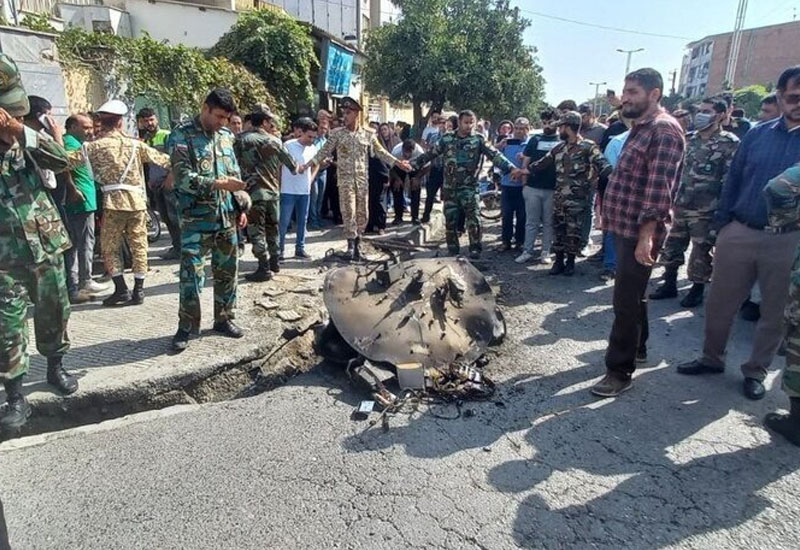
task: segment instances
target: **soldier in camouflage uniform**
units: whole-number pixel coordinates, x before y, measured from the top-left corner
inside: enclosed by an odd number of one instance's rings
[[[66,395],[78,390],[78,381],[62,368],[62,357],[70,347],[67,328],[70,311],[66,281],[63,254],[71,245],[68,235],[57,210],[41,179],[39,168],[61,172],[68,167],[67,152],[51,138],[24,126],[17,118],[28,114],[29,104],[14,60],[0,53],[0,378],[3,382],[7,401],[0,413],[0,430],[19,429],[31,414],[31,410],[22,393],[22,381],[29,368],[28,343],[26,316],[30,302],[34,303],[34,321],[37,349],[47,360],[47,381]]]
[[[245,276],[248,281],[268,281],[274,272],[279,272],[279,230],[280,169],[283,164],[294,174],[298,167],[279,138],[274,135],[276,124],[276,118],[267,108],[266,112],[258,111],[250,114],[249,117],[253,130],[239,135],[233,146],[253,203],[249,216],[248,232],[251,240],[253,253],[258,261],[258,267],[256,271]]]
[[[410,169],[408,162],[399,160],[384,149],[376,133],[372,128],[362,126],[360,121],[362,106],[352,98],[346,96],[341,103],[344,121],[344,126],[331,131],[325,144],[309,162],[300,168],[300,172],[320,164],[337,152],[337,176],[339,195],[339,200],[348,247],[346,255],[347,259],[359,259],[361,254],[359,244],[367,223],[367,204],[368,188],[367,169],[369,156],[374,155],[390,167],[397,165],[408,172]]]
[[[674,220],[659,262],[666,267],[662,285],[648,297],[655,300],[677,297],[677,281],[678,269],[684,262],[684,254],[691,241],[692,245],[688,267],[688,278],[694,285],[681,302],[681,306],[691,308],[700,305],[703,301],[705,285],[711,282],[714,239],[712,232],[712,222],[726,176],[740,140],[733,133],[722,130],[720,123],[727,108],[725,101],[717,98],[703,100],[695,117],[695,131],[688,135],[683,175],[675,204]]]
[[[243,331],[233,323],[238,271],[237,225],[243,228],[246,224],[246,214],[235,210],[234,192],[242,191],[247,185],[239,179],[240,172],[234,151],[234,135],[225,126],[236,109],[232,95],[227,89],[213,89],[206,99],[200,115],[190,121],[178,126],[171,134],[169,143],[176,190],[181,212],[181,246],[179,328],[172,340],[173,350],[180,351],[186,349],[190,334],[199,332],[201,317],[200,294],[205,278],[205,257],[210,251],[214,285],[214,330],[229,337],[243,337]]]
[[[478,259],[482,250],[478,175],[483,157],[488,157],[495,167],[506,173],[511,173],[515,180],[522,174],[504,155],[484,140],[482,135],[475,133],[476,115],[468,110],[460,113],[458,119],[459,126],[457,131],[446,134],[425,153],[412,161],[411,166],[413,170],[418,170],[441,155],[444,163],[444,181],[442,189],[442,195],[446,225],[446,239],[448,250],[453,255],[458,254],[460,249],[457,230],[459,215],[465,215],[470,245],[470,258]]]
[[[560,136],[562,140],[541,159],[530,166],[533,171],[541,171],[555,164],[556,174],[556,186],[553,200],[554,204],[553,217],[554,240],[552,248],[557,256],[549,274],[572,276],[574,273],[575,259],[583,246],[583,229],[587,212],[592,206],[593,188],[598,177],[606,177],[611,173],[612,167],[600,151],[595,142],[584,138],[580,134],[582,118],[578,112],[570,111],[564,113],[558,123]]]
[[[790,399],[791,406],[789,415],[774,413],[767,415],[765,422],[768,427],[783,435],[794,444],[800,446],[800,248],[798,248],[791,274],[790,295],[785,311],[787,330],[786,364],[781,386]],[[769,226],[764,230],[776,232],[795,231],[800,230],[800,162],[768,182],[764,190],[769,214]]]

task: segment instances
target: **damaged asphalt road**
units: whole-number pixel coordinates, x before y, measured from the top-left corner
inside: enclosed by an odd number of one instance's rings
[[[350,418],[362,395],[353,390],[335,368],[319,367],[270,392],[246,399],[173,410],[95,427],[8,442],[0,446],[0,490],[13,548],[220,549],[307,548],[710,548],[796,549],[800,451],[771,437],[759,424],[764,413],[786,403],[773,375],[767,383],[774,388],[763,402],[750,402],[740,395],[738,363],[746,354],[752,326],[742,323],[735,329],[728,373],[717,377],[683,379],[668,365],[691,358],[701,345],[702,313],[677,312],[677,303],[653,304],[649,365],[638,373],[632,390],[617,400],[597,401],[588,394],[589,385],[602,374],[602,358],[610,320],[611,287],[595,284],[595,270],[582,263],[573,279],[547,277],[545,268],[518,267],[508,257],[498,255],[500,298],[508,326],[508,337],[486,369],[499,386],[491,401],[464,403],[459,419],[454,405],[392,417],[388,434]]]

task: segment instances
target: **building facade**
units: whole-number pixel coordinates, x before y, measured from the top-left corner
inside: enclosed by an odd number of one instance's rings
[[[758,84],[766,85],[775,83],[781,72],[786,68],[797,64],[800,60],[800,21],[743,30],[733,83],[725,82],[725,76],[732,43],[733,32],[709,36],[688,44],[681,68],[680,81],[678,92],[685,97],[696,98],[716,94],[728,89]]]

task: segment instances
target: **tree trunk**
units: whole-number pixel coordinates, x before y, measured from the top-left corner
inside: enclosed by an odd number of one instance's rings
[[[415,98],[412,98],[413,112],[413,128],[414,130],[413,135],[416,137],[421,136],[421,133],[427,123],[427,116],[423,116],[422,111],[422,105],[420,101]]]

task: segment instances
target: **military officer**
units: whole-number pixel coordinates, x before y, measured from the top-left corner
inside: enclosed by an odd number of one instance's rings
[[[560,141],[544,158],[531,165],[531,170],[540,171],[555,165],[556,175],[556,186],[553,199],[554,203],[553,220],[554,239],[553,248],[556,258],[550,272],[551,275],[574,275],[575,259],[582,247],[583,229],[587,210],[592,208],[591,201],[595,183],[599,177],[607,177],[613,169],[595,143],[581,136],[581,115],[574,111],[568,111],[557,121]]]
[[[506,157],[486,141],[483,136],[475,132],[476,118],[475,113],[467,109],[458,115],[458,128],[456,132],[447,133],[426,152],[411,162],[412,169],[417,170],[438,157],[442,156],[444,165],[444,181],[442,189],[442,195],[446,225],[446,238],[448,250],[453,255],[458,254],[460,249],[457,228],[459,217],[464,215],[469,238],[470,258],[478,259],[482,250],[478,175],[483,157],[488,157],[495,167],[506,173],[511,173],[515,180],[522,174]]]
[[[15,62],[4,54],[0,54],[0,377],[4,385],[7,402],[0,413],[0,430],[15,430],[23,426],[32,412],[22,393],[22,381],[29,368],[28,337],[25,319],[30,301],[34,304],[34,321],[37,349],[47,360],[47,381],[66,395],[78,390],[78,381],[62,367],[62,357],[70,347],[67,328],[70,311],[66,282],[63,254],[71,245],[68,235],[57,210],[41,179],[39,168],[60,172],[68,167],[67,152],[51,138],[24,126],[19,119],[29,112],[29,105]]]
[[[374,155],[391,167],[396,165],[406,171],[411,170],[408,161],[400,161],[388,152],[381,144],[374,129],[361,126],[361,106],[354,98],[346,97],[341,102],[344,126],[331,131],[325,144],[307,164],[298,168],[301,172],[312,166],[317,166],[337,152],[337,174],[339,194],[339,200],[348,247],[346,255],[347,259],[359,259],[361,255],[359,244],[367,223],[367,207],[368,181],[367,177],[368,155]]]
[[[786,365],[782,381],[782,388],[790,399],[790,414],[769,413],[764,422],[768,427],[784,436],[795,445],[800,446],[800,248],[799,248],[792,268],[789,300],[785,310],[787,333]],[[764,229],[773,232],[797,231],[800,227],[800,162],[768,182],[764,190],[769,214],[769,225]]]
[[[279,271],[279,230],[280,169],[282,164],[295,174],[298,166],[279,138],[275,135],[277,128],[275,115],[268,109],[261,108],[248,115],[252,126],[252,130],[239,135],[233,146],[253,203],[248,219],[248,231],[252,244],[253,253],[258,261],[258,269],[244,277],[251,281],[266,281]]]
[[[127,106],[120,100],[110,100],[96,110],[103,136],[91,142],[84,143],[83,150],[70,153],[70,161],[73,166],[81,165],[88,159],[94,179],[103,196],[103,224],[101,234],[101,246],[106,269],[111,276],[115,286],[114,293],[103,301],[104,306],[127,305],[141,305],[144,300],[144,282],[148,268],[147,255],[148,248],[147,233],[147,203],[144,170],[145,163],[152,163],[164,169],[170,169],[169,157],[143,142],[123,133],[123,118],[128,112]],[[133,263],[134,285],[132,296],[124,279],[120,253],[124,237],[130,246]]]
[[[677,281],[678,269],[684,262],[684,254],[691,241],[692,245],[688,267],[688,278],[694,284],[681,302],[681,306],[688,308],[696,307],[703,302],[705,285],[711,281],[712,269],[712,251],[714,244],[712,233],[712,222],[726,176],[739,143],[736,135],[720,128],[728,106],[722,98],[706,98],[700,105],[694,119],[695,131],[688,135],[684,168],[676,202],[673,224],[659,261],[666,267],[662,285],[649,295],[651,299],[657,300],[677,297]]]
[[[172,341],[173,349],[178,352],[186,349],[190,334],[199,332],[201,317],[199,296],[204,283],[205,256],[210,252],[214,283],[214,331],[236,339],[243,336],[242,330],[233,323],[238,271],[237,225],[243,228],[247,222],[246,212],[237,211],[233,193],[246,189],[246,184],[240,178],[240,171],[234,151],[234,135],[225,126],[236,109],[232,94],[227,89],[217,88],[209,93],[204,102],[201,113],[192,120],[177,127],[171,134],[169,144],[176,191],[181,213],[181,247],[179,327]]]

